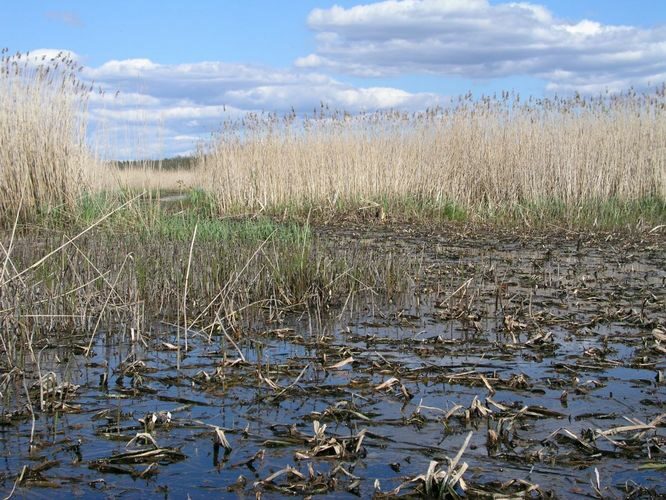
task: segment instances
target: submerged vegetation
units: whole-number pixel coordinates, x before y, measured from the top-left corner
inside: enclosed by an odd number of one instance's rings
[[[86,86],[78,82],[73,61],[63,54],[48,62],[3,52],[0,92],[0,416],[7,465],[0,475],[0,488],[5,496],[61,487],[80,495],[171,494],[303,495],[328,494],[383,498],[547,498],[568,496],[654,498],[666,495],[662,479],[666,445],[664,402],[666,170],[665,87],[643,94],[524,101],[512,94],[476,100],[467,95],[450,106],[420,113],[382,112],[353,116],[320,110],[312,117],[253,115],[229,124],[196,159],[114,164],[99,162],[85,145]]]
[[[664,409],[663,343],[666,339],[663,238],[656,232],[628,242],[615,235],[481,233],[456,227],[434,233],[382,226],[374,229],[329,227],[307,243],[265,241],[251,255],[237,245],[233,254],[221,243],[187,244],[163,240],[126,242],[82,236],[70,250],[18,277],[5,278],[2,299],[2,423],[14,436],[1,489],[74,488],[83,494],[131,492],[185,494],[302,495],[329,494],[380,498],[535,497],[569,496],[659,498],[665,494],[662,482],[666,420]],[[13,263],[33,262],[40,240],[16,241]]]

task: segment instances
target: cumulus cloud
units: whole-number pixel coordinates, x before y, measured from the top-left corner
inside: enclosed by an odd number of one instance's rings
[[[321,68],[364,76],[381,76],[415,73],[429,73],[476,78],[488,78],[518,75],[530,75],[545,79],[552,90],[580,88],[594,92],[607,88],[617,90],[630,85],[643,85],[649,82],[657,83],[666,79],[666,25],[649,28],[608,25],[585,19],[574,22],[559,19],[543,6],[524,2],[491,4],[486,0],[387,0],[348,8],[313,9],[307,20],[309,27],[317,33],[317,52],[295,60],[295,65],[304,68]]]
[[[190,107],[200,105],[219,111],[223,105],[249,110],[287,111],[293,108],[302,111],[307,111],[323,102],[333,107],[348,106],[348,111],[394,107],[411,107],[437,98],[431,93],[414,94],[398,89],[379,87],[358,88],[340,82],[330,76],[308,71],[287,69],[283,70],[250,65],[215,62],[169,65],[156,64],[144,58],[120,61],[110,61],[97,68],[86,68],[83,73],[86,78],[98,82],[107,91],[121,90],[121,102],[135,104],[143,99],[169,100],[173,104]],[[136,89],[145,89],[138,93]]]
[[[432,93],[416,93],[388,86],[382,79],[366,85],[348,84],[331,75],[350,74],[366,77],[429,74],[485,79],[528,75],[545,80],[547,90],[595,93],[606,89],[617,91],[633,86],[656,85],[666,80],[666,25],[649,28],[605,25],[593,20],[562,20],[538,3],[491,3],[487,0],[387,0],[345,8],[313,9],[306,22],[316,34],[316,52],[297,59],[291,69],[216,61],[164,64],[145,58],[112,60],[95,67],[87,66],[76,54],[65,50],[62,54],[84,66],[79,76],[87,82],[95,82],[95,92],[90,95],[90,125],[98,143],[107,144],[108,156],[164,156],[192,152],[199,140],[206,140],[225,120],[236,118],[249,111],[310,112],[322,103],[351,112],[390,108],[414,110],[442,103],[444,98]],[[54,58],[62,51],[42,48],[29,54],[32,61]],[[54,20],[76,20],[59,13],[48,14]]]
[[[66,59],[70,59],[73,61],[78,61],[79,57],[76,53],[69,50],[64,50],[44,48],[38,48],[25,53],[18,52],[7,56],[10,60],[19,62],[22,60],[26,61],[35,66],[58,60]]]
[[[332,108],[351,112],[389,108],[406,109],[419,109],[440,103],[440,97],[430,93],[411,93],[400,89],[380,86],[360,87],[343,83],[329,76],[301,68],[281,69],[243,64],[219,62],[204,62],[181,64],[160,64],[147,59],[111,60],[97,67],[84,67],[80,75],[84,80],[95,83],[95,90],[90,96],[90,124],[94,134],[103,138],[102,143],[108,151],[107,156],[162,156],[188,153],[194,150],[198,142],[207,139],[227,120],[239,117],[250,111],[288,112],[293,109],[300,113],[310,113],[323,103]],[[77,61],[76,54],[69,55]]]

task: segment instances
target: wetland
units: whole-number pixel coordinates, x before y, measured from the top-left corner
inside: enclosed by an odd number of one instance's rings
[[[3,288],[2,406],[0,440],[4,458],[0,482],[4,494],[19,496],[147,497],[262,496],[411,497],[656,498],[664,495],[666,324],[666,261],[663,232],[617,233],[554,229],[538,233],[450,224],[442,226],[359,224],[311,226],[301,241],[298,230],[275,223],[259,232],[227,269],[213,269],[205,257],[213,250],[205,240],[128,248],[133,242],[87,235]],[[187,291],[183,311],[183,297],[153,278],[139,279],[164,265],[161,259],[169,260]],[[46,250],[23,240],[17,235],[12,263],[22,269]],[[10,288],[21,279],[25,296],[8,297]],[[297,271],[306,261],[310,278],[305,286]],[[300,254],[297,264],[283,256]],[[30,299],[30,308],[16,304]]]
[[[474,97],[471,92],[423,110],[383,109],[352,113],[322,105],[308,111],[223,113],[219,129],[186,157],[157,160],[118,144],[101,149],[105,127],[88,130],[89,106],[118,90],[93,86],[72,53],[64,51],[47,58],[3,49],[0,56],[0,491],[3,497],[163,498],[331,496],[345,498],[664,498],[666,362],[666,85],[597,95],[523,96],[514,91]]]

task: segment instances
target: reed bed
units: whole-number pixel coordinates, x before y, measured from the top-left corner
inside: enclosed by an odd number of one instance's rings
[[[51,58],[44,56],[39,58],[22,53],[10,54],[3,48],[0,64],[0,213],[5,220],[11,220],[21,206],[22,215],[28,217],[40,211],[59,206],[73,207],[77,199],[86,188],[90,169],[97,163],[86,145],[86,118],[87,96],[91,89],[77,79],[78,68],[73,60],[63,53]]]
[[[254,115],[226,124],[215,142],[199,158],[198,167],[221,212],[236,210],[330,209],[359,208],[376,205],[399,213],[409,209],[451,212],[483,216],[533,208],[536,216],[542,207],[559,206],[569,215],[610,202],[621,205],[648,199],[662,204],[666,196],[666,86],[649,93],[626,92],[620,95],[521,100],[518,94],[504,93],[500,96],[473,99],[470,93],[447,106],[416,113],[391,111],[351,115],[322,109],[304,120],[292,116]]]

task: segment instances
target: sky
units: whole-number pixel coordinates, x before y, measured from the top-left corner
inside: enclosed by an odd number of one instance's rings
[[[666,81],[666,0],[536,0],[532,2],[510,2],[495,0],[238,0],[113,0],[4,0],[0,15],[0,46],[36,56],[68,52],[83,68],[80,76],[105,92],[90,95],[89,116],[91,139],[104,155],[116,158],[163,157],[191,153],[199,142],[208,140],[224,121],[251,112],[310,112],[324,102],[331,108],[352,112],[394,108],[419,111],[471,90],[477,96],[507,90],[537,96],[577,92],[588,94],[654,86]]]

